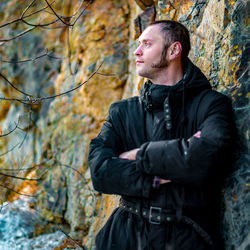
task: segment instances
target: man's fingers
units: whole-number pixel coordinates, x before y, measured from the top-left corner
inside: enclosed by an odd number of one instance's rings
[[[199,131],[197,132],[191,137],[187,140],[189,143],[192,137],[198,138],[202,137],[201,136],[201,131]]]
[[[131,160],[135,160],[136,159],[136,155],[139,150],[139,148],[138,148],[131,150],[123,153],[119,155],[119,159],[120,158]]]
[[[163,184],[171,182],[171,180],[161,179],[160,180],[160,184]]]
[[[201,131],[199,131],[193,135],[194,137],[199,138],[201,137]]]

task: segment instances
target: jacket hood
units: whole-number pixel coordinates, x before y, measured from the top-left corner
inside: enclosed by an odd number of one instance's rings
[[[179,87],[175,85],[176,86],[178,90],[183,91],[183,88],[189,92],[200,92],[206,89],[211,89],[211,86],[209,82],[205,76],[197,66],[196,66],[188,59],[186,70],[184,68],[184,76],[182,80],[183,82],[182,88],[179,88]]]
[[[197,67],[188,59],[187,65],[184,69],[184,76],[179,82],[172,86],[168,86],[164,85],[154,84],[149,80],[147,80],[140,90],[140,100],[144,103],[146,111],[151,111],[157,109],[161,109],[167,97],[171,97],[179,99],[179,98],[183,99],[183,106],[185,98],[194,96],[203,91],[207,89],[211,89],[211,85],[205,76],[198,67]]]

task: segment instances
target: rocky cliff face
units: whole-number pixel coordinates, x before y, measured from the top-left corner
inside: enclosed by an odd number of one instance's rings
[[[76,0],[51,5],[62,16],[56,23],[61,29],[46,29],[40,26],[28,33],[10,41],[3,41],[4,38],[11,38],[32,27],[22,22],[16,22],[0,28],[0,65],[2,77],[0,79],[1,97],[26,99],[56,95],[78,86],[76,90],[62,96],[44,100],[33,105],[29,105],[16,101],[0,101],[0,129],[4,135],[16,127],[15,131],[1,138],[0,145],[1,152],[0,201],[18,199],[18,194],[11,191],[29,195],[36,194],[35,202],[29,205],[36,209],[39,215],[50,223],[45,227],[36,226],[36,234],[45,233],[54,228],[53,224],[59,224],[75,239],[79,240],[90,249],[93,244],[93,237],[117,204],[117,197],[98,194],[93,189],[87,164],[88,145],[91,139],[96,136],[107,114],[108,107],[112,102],[136,94],[144,80],[135,75],[135,65],[133,55],[135,47],[135,39],[150,21],[161,19],[171,19],[180,21],[190,30],[192,45],[190,57],[202,70],[216,89],[229,95],[233,101],[239,129],[245,143],[249,149],[249,91],[247,57],[247,0],[235,1],[208,0],[200,1],[139,1],[99,0],[92,3],[83,0],[83,6]],[[243,247],[249,242],[247,227],[248,213],[247,200],[249,187],[247,176],[249,157],[245,153],[236,164],[236,171],[228,182],[225,191],[225,206],[223,228],[228,249]],[[19,17],[27,6],[14,0],[6,1],[0,3],[1,25]],[[55,16],[49,8],[42,16],[38,14],[25,19],[31,23],[42,24],[55,21]],[[64,17],[76,14],[77,6],[81,9],[89,4],[74,26],[67,28],[62,22],[74,21],[76,15],[69,18]],[[32,6],[25,15],[44,8],[45,4]],[[23,92],[30,94],[29,98],[11,87],[8,81]],[[13,179],[11,174],[22,178]]]

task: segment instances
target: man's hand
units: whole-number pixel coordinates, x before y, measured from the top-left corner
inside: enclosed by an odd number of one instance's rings
[[[191,137],[186,141],[190,142],[191,138],[193,137],[200,138],[201,136],[201,131],[199,131],[197,132]]]
[[[163,184],[170,183],[171,181],[172,180],[163,179],[159,178],[159,181],[160,185]],[[193,137],[200,138],[201,136],[201,131],[197,131],[193,136],[187,140],[189,142],[192,137]]]
[[[123,153],[119,155],[119,158],[130,160],[136,160],[136,155],[139,150],[139,148],[138,148],[131,150]],[[171,180],[168,180],[159,178],[159,184],[165,184],[171,182]]]
[[[132,150],[131,150],[123,153],[119,155],[119,158],[130,160],[136,160],[136,156],[138,151],[139,151],[139,148],[137,148]]]
[[[160,184],[164,184],[172,182],[170,181],[172,180],[163,179],[160,178]]]

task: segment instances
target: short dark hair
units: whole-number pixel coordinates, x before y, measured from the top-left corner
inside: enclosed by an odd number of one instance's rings
[[[191,49],[189,32],[186,27],[182,24],[176,21],[168,20],[158,20],[160,21],[155,21],[148,25],[150,26],[155,25],[159,25],[162,33],[163,33],[164,42],[164,46],[162,58],[166,56],[167,50],[170,45],[174,42],[177,41],[181,43],[182,49],[181,59],[183,64],[185,64],[186,60],[187,60],[190,49]]]

